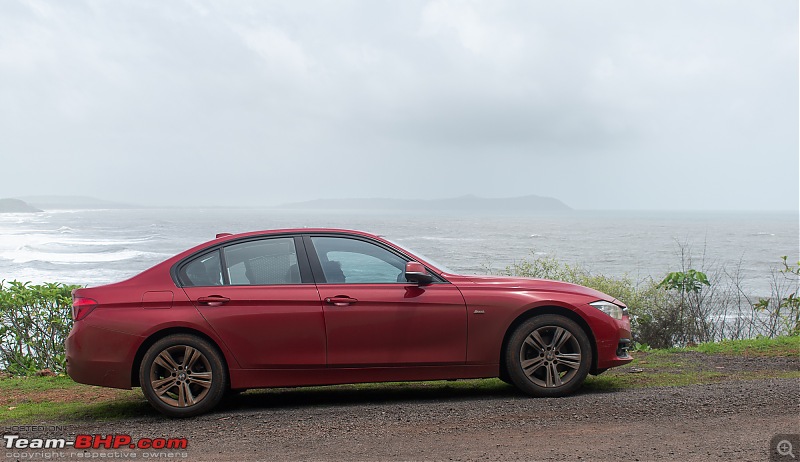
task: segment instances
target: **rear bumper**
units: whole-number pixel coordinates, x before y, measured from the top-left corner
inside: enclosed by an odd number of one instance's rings
[[[129,389],[132,383],[132,364],[137,348],[145,340],[141,337],[105,329],[88,324],[84,320],[75,323],[65,343],[66,348],[67,374],[77,382],[87,384],[107,387]]]

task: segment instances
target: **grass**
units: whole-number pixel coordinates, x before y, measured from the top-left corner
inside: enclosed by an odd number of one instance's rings
[[[772,339],[766,338],[760,338],[741,340],[729,340],[713,343],[707,343],[687,348],[685,350],[702,352],[707,354],[734,355],[753,357],[788,356],[800,356],[800,336],[785,336]]]
[[[140,392],[132,390],[117,390],[78,384],[68,377],[62,376],[36,376],[10,377],[0,378],[0,422],[27,423],[38,421],[67,421],[85,419],[100,420],[129,417],[137,414],[148,407]]]
[[[691,355],[686,353],[699,353],[712,357],[719,357],[720,364],[725,364],[725,358],[741,357],[748,358],[765,358],[792,357],[800,359],[800,336],[790,336],[771,339],[763,338],[740,340],[730,340],[713,343],[707,343],[685,348],[675,348],[633,353],[634,361],[626,366],[611,370],[600,376],[588,378],[585,386],[590,389],[604,390],[613,389],[623,389],[658,386],[682,386],[732,380],[753,380],[767,378],[800,378],[800,371],[795,364],[794,370],[786,370],[765,368],[754,362],[753,370],[730,370],[723,365],[715,366],[716,360]]]
[[[646,387],[675,387],[732,380],[754,380],[768,378],[800,378],[797,363],[789,361],[789,371],[781,367],[761,367],[769,361],[755,363],[754,369],[738,367],[729,368],[725,365],[742,357],[787,358],[800,358],[800,336],[771,339],[757,339],[719,342],[678,349],[654,350],[633,353],[634,361],[628,365],[610,370],[601,375],[587,378],[583,391],[621,390]],[[64,376],[48,377],[0,377],[0,424],[25,424],[41,422],[62,422],[110,420],[155,414],[143,397],[140,390],[117,390],[79,384]],[[229,405],[245,407],[251,406],[274,407],[371,401],[436,400],[474,397],[489,394],[517,394],[512,388],[498,379],[448,381],[372,383],[333,386],[254,390],[232,400]]]
[[[588,378],[584,387],[590,390],[612,390],[651,387],[678,386],[684,386],[698,384],[718,382],[723,380],[726,376],[722,373],[714,372],[677,373],[656,372],[654,373],[647,373],[624,375],[602,375]]]
[[[40,377],[36,376],[6,377],[0,381],[0,391],[5,397],[8,393],[19,392],[46,391],[57,389],[70,389],[80,386],[67,376],[48,376]]]
[[[96,403],[87,403],[74,401],[60,402],[42,402],[26,403],[0,410],[0,423],[28,424],[42,421],[59,422],[67,422],[81,420],[100,421],[121,419],[134,417],[150,411],[149,405],[141,397],[121,400],[115,400]]]

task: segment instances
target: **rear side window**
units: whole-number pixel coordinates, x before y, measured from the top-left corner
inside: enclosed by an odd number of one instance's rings
[[[219,251],[215,251],[196,258],[184,266],[181,271],[181,279],[185,286],[218,286],[223,284],[222,272],[219,254]]]
[[[297,259],[297,255],[293,238],[271,238],[245,242],[224,247],[224,253],[230,285],[264,285],[297,284],[301,283],[301,279]]]

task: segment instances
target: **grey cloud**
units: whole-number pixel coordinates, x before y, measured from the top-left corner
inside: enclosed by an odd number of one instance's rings
[[[0,188],[0,196],[71,193],[144,203],[187,200],[197,204],[272,203],[336,195],[355,197],[396,196],[410,173],[431,185],[424,193],[441,197],[470,193],[502,195],[552,193],[577,208],[675,208],[675,193],[652,185],[654,175],[714,199],[703,203],[679,202],[698,209],[798,209],[798,3],[790,0],[765,3],[728,1],[496,2],[209,2],[4,2],[0,8],[0,154],[15,170]],[[237,183],[236,190],[222,197],[211,190],[183,196],[181,179],[201,178],[216,170]],[[638,191],[631,195],[615,187],[595,188],[592,178],[616,179]],[[328,186],[332,170],[358,175],[358,182]],[[70,184],[62,179],[79,175],[93,178],[92,184]],[[743,189],[740,184],[767,178],[769,187]],[[142,189],[143,179],[158,186]],[[402,161],[416,158],[414,169]]]

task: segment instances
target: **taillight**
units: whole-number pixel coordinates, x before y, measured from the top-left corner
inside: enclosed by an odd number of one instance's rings
[[[72,313],[72,317],[74,321],[78,321],[86,317],[98,304],[95,300],[88,298],[78,297],[74,297],[73,300]]]

